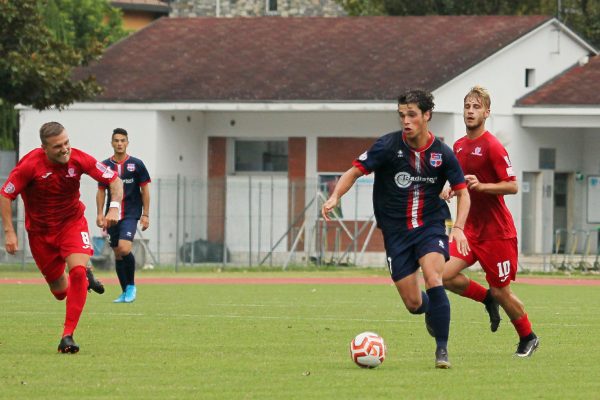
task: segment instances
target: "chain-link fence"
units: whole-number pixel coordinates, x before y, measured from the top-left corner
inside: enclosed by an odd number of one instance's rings
[[[191,265],[204,264],[228,266],[273,266],[334,264],[339,265],[369,265],[384,266],[383,245],[373,217],[371,199],[372,180],[366,178],[360,181],[344,197],[340,206],[334,211],[340,219],[327,223],[320,217],[320,208],[336,181],[338,175],[323,175],[316,181],[290,181],[286,175],[255,176],[229,176],[225,178],[205,180],[180,176],[154,179],[151,184],[150,228],[143,233],[138,229],[133,248],[138,267],[150,267],[158,265],[169,265],[179,269]],[[95,253],[91,260],[97,269],[114,268],[114,257],[102,230],[95,226],[96,216],[95,198],[97,186],[91,179],[83,178],[81,184],[81,198],[87,208],[86,213]],[[15,256],[7,255],[2,248],[0,262],[25,265],[33,262],[24,230],[22,202],[20,198],[15,204],[14,218],[21,249]]]

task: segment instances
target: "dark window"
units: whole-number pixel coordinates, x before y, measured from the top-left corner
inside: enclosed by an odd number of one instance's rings
[[[265,172],[269,171],[278,172],[284,172],[288,170],[288,141],[270,141],[248,140],[235,140],[235,172]]]
[[[540,148],[539,151],[539,169],[555,169],[556,159],[556,149]]]
[[[535,86],[535,69],[530,68],[526,68],[528,69],[525,69],[525,87],[531,87]]]
[[[277,0],[267,0],[267,11],[270,12],[276,12],[278,11],[277,4]]]

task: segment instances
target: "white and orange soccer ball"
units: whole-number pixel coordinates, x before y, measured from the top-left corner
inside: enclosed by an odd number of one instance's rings
[[[353,339],[350,344],[350,355],[353,361],[361,368],[375,368],[382,364],[386,356],[386,347],[383,338],[376,333],[372,332],[362,332]]]

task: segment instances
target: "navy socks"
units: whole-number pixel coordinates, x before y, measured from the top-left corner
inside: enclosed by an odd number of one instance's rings
[[[135,285],[135,259],[133,253],[130,252],[130,253],[122,257],[126,279],[127,281],[126,286],[129,285]]]
[[[124,292],[127,285],[127,277],[123,260],[116,260],[115,263],[115,267],[117,276],[121,287],[123,292]]]
[[[429,322],[435,333],[436,344],[438,348],[446,348],[449,336],[450,314],[450,305],[449,300],[443,286],[437,286],[427,290],[427,294],[429,298],[429,308],[427,312]]]

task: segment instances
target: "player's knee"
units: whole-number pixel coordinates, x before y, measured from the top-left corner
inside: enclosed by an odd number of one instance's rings
[[[115,255],[119,258],[123,258],[123,257],[128,255],[131,251],[127,246],[119,246],[115,248]]]
[[[421,301],[420,299],[418,300],[406,300],[405,302],[405,306],[408,311],[412,314],[421,314]]]
[[[493,297],[498,301],[502,303],[503,303],[510,300],[512,296],[512,291],[510,290],[510,286],[506,286],[502,287],[490,287],[490,292]]]
[[[123,257],[131,253],[132,247],[132,242],[127,240],[119,240],[117,247],[115,249],[119,256]]]
[[[431,276],[425,277],[425,281],[426,287],[430,288],[440,286],[442,285],[442,277],[437,275],[433,275],[435,276]]]
[[[83,266],[78,266],[71,268],[69,272],[69,277],[70,281],[82,281],[87,279],[86,274],[86,268]]]

